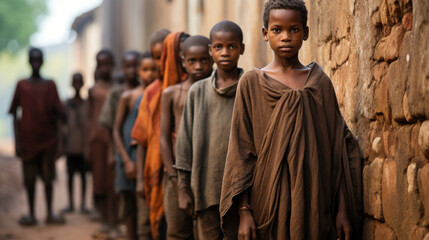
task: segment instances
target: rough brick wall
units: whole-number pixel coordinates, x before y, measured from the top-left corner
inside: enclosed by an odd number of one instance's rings
[[[364,184],[364,209],[365,215],[363,239],[392,239],[429,240],[429,79],[429,0],[314,0],[306,2],[309,9],[309,23],[311,36],[308,42],[304,45],[302,57],[305,63],[313,59],[323,66],[325,71],[331,76],[342,112],[349,126],[358,137],[361,145],[364,158],[363,180]]]

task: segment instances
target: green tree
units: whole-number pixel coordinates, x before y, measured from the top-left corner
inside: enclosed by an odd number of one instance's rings
[[[46,0],[0,0],[0,52],[7,50],[14,53],[24,47],[28,46],[30,37],[37,29],[38,21],[39,23],[41,17],[45,15],[47,12]]]

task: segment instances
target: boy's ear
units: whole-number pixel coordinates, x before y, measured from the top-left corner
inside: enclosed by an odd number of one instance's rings
[[[306,41],[308,39],[309,35],[309,28],[307,25],[304,29],[304,33],[303,40]]]
[[[268,35],[268,30],[264,27],[262,27],[262,32],[264,39],[265,42],[268,42],[268,38],[267,33]]]
[[[244,53],[245,49],[245,44],[243,43],[241,44],[241,48],[240,55],[242,55]]]
[[[211,49],[212,45],[210,44],[208,45],[209,55],[212,56],[212,47]]]
[[[186,68],[185,65],[185,56],[182,54],[180,58],[181,59],[182,67],[185,68]]]

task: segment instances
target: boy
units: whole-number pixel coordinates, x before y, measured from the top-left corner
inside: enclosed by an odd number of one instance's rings
[[[223,235],[220,227],[219,204],[223,173],[226,156],[232,111],[238,79],[243,71],[237,65],[240,55],[244,53],[243,35],[239,25],[229,21],[223,21],[214,25],[210,32],[210,52],[217,67],[210,77],[199,81],[190,88],[184,108],[177,139],[176,158],[176,168],[178,172],[178,195],[179,207],[187,212],[191,216],[196,215],[196,232],[199,239],[222,239]]]
[[[55,178],[55,158],[58,140],[57,121],[66,117],[61,103],[59,99],[55,83],[51,80],[44,79],[40,74],[40,69],[43,63],[43,54],[41,50],[37,48],[31,48],[29,52],[29,60],[32,70],[32,75],[28,78],[19,81],[16,88],[9,112],[14,118],[15,141],[16,152],[17,156],[21,158],[23,163],[23,169],[24,183],[27,195],[29,214],[20,218],[19,223],[24,226],[33,226],[37,224],[34,210],[35,186],[38,174],[44,182],[45,192],[45,199],[47,207],[46,224],[61,224],[65,222],[63,218],[54,214],[52,210],[53,185],[52,183]]]
[[[80,209],[82,213],[90,213],[85,203],[86,201],[86,162],[84,158],[85,150],[87,146],[87,122],[88,106],[86,101],[80,96],[80,91],[83,86],[83,76],[79,72],[72,75],[72,86],[75,90],[75,94],[73,98],[70,98],[65,101],[65,107],[67,119],[65,135],[64,148],[67,160],[68,183],[69,205],[62,211],[65,213],[69,213],[74,211],[74,198],[73,189],[74,175],[77,171],[81,177],[81,205]]]
[[[162,95],[161,102],[162,106],[161,119],[161,150],[162,160],[167,173],[164,179],[164,200],[165,214],[167,225],[167,239],[192,239],[193,233],[193,218],[184,214],[183,210],[178,208],[177,195],[177,171],[173,168],[174,160],[176,134],[179,126],[187,94],[190,87],[196,81],[206,78],[211,74],[213,62],[208,50],[210,42],[208,38],[199,35],[188,37],[183,44],[183,64],[189,77],[184,83],[173,85],[165,89]]]
[[[183,82],[187,77],[181,63],[181,59],[178,53],[181,51],[181,44],[189,35],[182,32],[177,32],[168,34],[163,43],[160,71],[162,80],[154,81],[146,90],[142,101],[140,107],[139,115],[132,132],[132,138],[136,139],[147,150],[144,155],[145,159],[143,170],[145,199],[149,208],[151,229],[152,235],[154,239],[164,239],[165,230],[164,209],[162,201],[163,197],[162,178],[164,169],[162,165],[160,145],[160,125],[161,103],[161,96],[163,89],[171,85]]]
[[[101,217],[102,225],[98,232],[103,233],[109,232],[115,224],[115,220],[113,212],[114,210],[114,202],[112,201],[113,189],[113,174],[108,163],[110,140],[110,136],[109,131],[101,126],[98,121],[101,110],[112,84],[112,72],[114,64],[113,54],[108,50],[100,50],[96,56],[96,67],[97,79],[93,87],[90,88],[88,93],[89,113],[89,159],[92,165],[93,183],[94,204]]]
[[[335,94],[331,81],[316,62],[304,67],[298,59],[299,50],[304,40],[308,39],[307,11],[303,0],[284,0],[265,3],[263,35],[274,51],[274,60],[264,68],[249,71],[241,78],[234,107],[229,149],[225,169],[221,203],[220,208],[224,233],[230,239],[261,239],[344,239],[352,239],[352,227],[355,240],[358,234],[361,215],[361,190],[359,146],[348,129],[339,111]]]
[[[145,87],[151,83],[157,76],[157,72],[155,64],[149,52],[147,52],[142,56],[140,68],[141,85],[136,88],[125,90],[120,97],[116,114],[113,131],[113,135],[115,146],[117,151],[116,158],[115,185],[115,189],[120,195],[120,219],[124,219],[127,230],[128,239],[132,240],[137,239],[137,207],[135,191],[135,186],[136,168],[135,164],[136,158],[136,142],[131,140],[131,131],[138,113],[138,109]],[[125,63],[124,70],[126,82],[128,82],[127,65]]]

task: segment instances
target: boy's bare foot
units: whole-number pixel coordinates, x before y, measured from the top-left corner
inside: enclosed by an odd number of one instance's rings
[[[19,220],[19,224],[22,226],[33,226],[37,225],[37,221],[35,217],[32,215],[25,215],[27,216],[22,216]]]
[[[83,205],[82,205],[80,210],[82,214],[90,214],[91,213],[90,209]]]
[[[65,224],[65,219],[61,216],[56,215],[54,214],[50,214],[46,220],[46,224],[51,224],[56,225]]]
[[[74,207],[73,206],[69,206],[61,210],[61,213],[70,213],[74,212]]]

